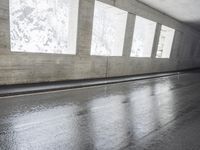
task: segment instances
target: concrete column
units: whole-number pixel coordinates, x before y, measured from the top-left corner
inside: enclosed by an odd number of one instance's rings
[[[10,32],[9,15],[9,0],[0,0],[1,5],[0,6],[0,50],[1,54],[0,55],[2,54],[9,53],[10,51]]]
[[[194,55],[195,58],[199,58],[200,56],[200,40],[197,41],[197,46],[195,50]]]
[[[79,0],[79,12],[78,25],[77,42],[77,55],[84,56],[89,56],[90,54],[91,42],[92,34],[93,20],[94,8],[95,0]]]
[[[161,24],[157,23],[155,35],[153,47],[152,52],[152,56],[150,57],[155,58],[156,58],[157,51],[159,40],[161,29]]]
[[[193,40],[192,45],[190,50],[191,50],[190,54],[190,58],[194,58],[195,56],[196,50],[198,46],[198,38],[195,37]]]
[[[135,22],[136,15],[134,14],[132,14],[128,13],[127,21],[126,30],[124,44],[123,56],[128,57],[130,57],[132,45],[133,35],[134,30]]]
[[[170,58],[172,59],[176,59],[179,58],[181,48],[181,44],[183,39],[183,33],[179,31],[175,31],[175,34],[173,44],[172,50]]]

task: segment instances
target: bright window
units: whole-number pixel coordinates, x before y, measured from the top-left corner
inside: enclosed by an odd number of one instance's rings
[[[170,56],[173,42],[175,31],[174,29],[167,27],[163,25],[162,24],[161,31],[159,41],[158,46],[156,58],[169,58]]]
[[[95,5],[94,17],[93,26],[92,42],[91,51],[91,55],[112,56],[122,56],[123,50],[124,41],[126,25],[127,17],[127,12],[107,4],[97,1],[96,0]]]
[[[76,54],[76,38],[77,30],[78,8],[78,0],[40,0],[42,1],[36,0],[10,0],[10,19],[11,41],[11,51],[24,52],[47,53],[70,54]]]
[[[131,53],[131,57],[151,57],[152,50],[154,41],[156,26],[156,22],[151,21],[147,19],[137,16],[136,17],[134,32],[133,39]]]

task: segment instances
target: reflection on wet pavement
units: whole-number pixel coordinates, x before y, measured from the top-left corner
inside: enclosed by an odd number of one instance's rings
[[[185,147],[180,146],[186,141],[182,140],[176,141],[173,137],[179,138],[186,134],[191,134],[190,137],[200,138],[200,134],[195,134],[198,132],[190,132],[200,129],[200,126],[196,125],[200,122],[200,92],[196,89],[200,89],[200,80],[198,72],[193,74],[184,74],[179,77],[175,76],[146,80],[116,84],[87,88],[40,94],[13,97],[3,98],[0,99],[0,150],[56,150],[91,150],[96,149],[100,150],[143,149],[150,149],[154,150],[159,148],[163,150],[168,149],[173,150],[174,148],[184,150]],[[197,147],[200,145],[199,143],[190,142],[190,146]],[[166,146],[170,143],[173,146]]]

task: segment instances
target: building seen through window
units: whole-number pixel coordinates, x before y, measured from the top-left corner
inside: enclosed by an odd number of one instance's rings
[[[156,26],[156,22],[154,22],[150,20],[137,16],[136,17],[134,32],[133,39],[131,53],[131,57],[151,57],[152,50],[154,41]]]
[[[107,4],[97,1],[95,1],[95,6],[93,22],[92,44],[91,47],[91,55],[108,56],[122,56],[124,43],[125,32],[126,28],[127,16],[127,12]]]
[[[157,58],[169,58],[171,53],[173,41],[174,39],[175,30],[171,28],[167,27],[163,25],[162,24],[160,35],[158,46],[156,57]]]

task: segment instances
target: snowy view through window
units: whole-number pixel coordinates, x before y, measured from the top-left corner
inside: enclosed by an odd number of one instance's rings
[[[156,22],[151,21],[147,19],[137,16],[136,17],[134,32],[133,40],[132,44],[131,57],[151,57],[152,50],[154,39],[156,27]]]
[[[76,54],[76,37],[77,27],[78,5],[78,0],[40,0],[42,1],[36,0],[10,0],[10,18],[11,40],[11,51],[26,52],[48,53],[69,54]]]
[[[126,26],[127,16],[127,12],[112,6],[96,1],[95,4],[95,8],[93,26],[92,44],[91,49],[91,55],[111,56],[122,56],[123,50],[125,32]]]
[[[174,29],[167,27],[163,25],[162,24],[161,31],[159,41],[157,52],[157,53],[156,57],[159,58],[169,58],[170,56],[173,42],[175,31]]]

